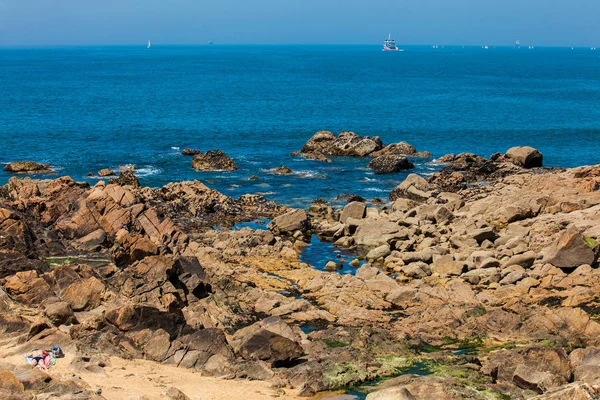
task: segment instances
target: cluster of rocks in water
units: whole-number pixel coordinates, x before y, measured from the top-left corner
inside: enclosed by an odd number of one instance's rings
[[[142,188],[131,170],[93,186],[64,177],[49,181],[14,177],[0,191],[0,340],[16,355],[31,348],[57,344],[77,354],[72,369],[107,356],[151,360],[230,379],[239,378],[266,380],[285,392],[311,396],[317,392],[355,386],[383,377],[395,377],[374,388],[367,399],[488,399],[492,398],[597,399],[600,382],[599,270],[600,166],[561,169],[541,168],[542,157],[536,149],[518,148],[488,159],[470,154],[443,157],[444,169],[427,179],[412,174],[394,190],[384,204],[367,203],[355,196],[340,210],[320,200],[306,210],[288,208],[252,194],[233,199],[196,182],[175,182],[158,189]],[[74,380],[62,381],[42,372],[24,373],[21,367],[0,362],[0,397],[30,398],[41,393],[54,393],[56,398],[103,398]],[[365,259],[354,275],[321,271],[301,262],[299,256],[314,234]],[[302,151],[364,155],[387,149],[378,139],[318,133]],[[267,230],[212,229],[261,217],[272,219]],[[409,373],[416,369],[427,372],[425,376]]]

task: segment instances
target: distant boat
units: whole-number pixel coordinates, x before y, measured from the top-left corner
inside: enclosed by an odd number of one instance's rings
[[[210,42],[209,40],[208,45],[213,45],[214,44],[211,40]]]
[[[520,49],[520,40],[516,40],[514,47],[517,49]]]
[[[389,34],[387,39],[385,39],[383,46],[383,51],[399,51],[399,49],[397,48],[395,40],[391,38],[391,34]]]
[[[438,49],[438,45],[433,45],[432,48],[434,49]]]
[[[488,49],[490,48],[486,45],[484,46],[482,46],[482,48],[487,50]]]
[[[151,47],[151,43],[149,39],[147,43],[147,48],[149,49]]]
[[[591,47],[591,50],[594,51],[596,50],[596,47]]]

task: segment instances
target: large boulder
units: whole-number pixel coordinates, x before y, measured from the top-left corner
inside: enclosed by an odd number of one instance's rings
[[[277,217],[267,226],[273,233],[281,235],[282,234],[289,234],[298,231],[304,232],[310,228],[310,223],[306,211],[299,209],[295,209]]]
[[[597,391],[588,384],[579,382],[575,382],[549,391],[541,395],[529,398],[529,400],[593,400],[597,399]]]
[[[134,174],[133,170],[129,169],[125,169],[120,172],[117,178],[109,178],[109,184],[116,184],[122,186],[132,186],[137,188],[141,187],[138,179]]]
[[[596,259],[594,251],[586,242],[585,237],[577,231],[573,229],[569,229],[554,243],[545,251],[544,261],[561,268],[573,268],[585,264],[592,265]]]
[[[182,155],[187,156],[194,156],[200,154],[201,154],[200,150],[188,148],[184,148],[181,153]]]
[[[350,218],[361,219],[365,217],[366,213],[366,204],[362,202],[354,201],[347,204],[342,211],[340,217],[340,222],[344,223]]]
[[[42,164],[30,161],[15,161],[7,164],[3,169],[4,171],[12,173],[47,173],[52,171],[50,166],[46,164]]]
[[[368,163],[368,168],[373,169],[376,174],[385,174],[398,172],[414,168],[414,166],[405,156],[397,155],[384,155],[375,158]]]
[[[526,168],[541,167],[543,160],[543,154],[536,149],[529,146],[518,146],[510,148],[506,153],[505,157],[511,162],[519,166]]]
[[[377,247],[388,243],[392,239],[397,238],[399,239],[408,237],[408,232],[397,224],[393,222],[385,220],[372,220],[368,219],[360,223],[353,236],[356,244],[361,246],[370,247]]]
[[[431,185],[423,178],[416,174],[412,173],[407,176],[405,180],[401,183],[391,192],[389,197],[392,202],[400,198],[403,198],[419,202],[424,202],[435,194],[435,186]]]
[[[192,167],[197,170],[206,171],[232,171],[237,170],[237,166],[229,156],[220,150],[210,150],[203,154],[202,153],[195,155],[192,161]]]
[[[274,367],[284,366],[302,356],[304,352],[303,348],[295,341],[276,333],[266,329],[261,329],[245,339],[239,349],[239,353],[245,360],[259,360],[267,362]]]

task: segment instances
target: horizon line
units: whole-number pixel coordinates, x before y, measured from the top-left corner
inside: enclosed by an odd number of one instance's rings
[[[380,47],[380,44],[368,43],[345,43],[341,44],[329,43],[159,43],[158,44],[152,43],[152,46],[163,47],[197,47],[204,46],[208,47],[217,46],[229,46],[233,47],[238,46],[339,46],[375,46]],[[136,43],[108,44],[26,44],[0,44],[0,49],[21,48],[70,48],[93,47],[147,47],[145,42]],[[480,47],[487,46],[490,48],[515,48],[517,44],[488,44],[484,43],[480,44],[441,44],[437,43],[421,44],[398,43],[397,46],[418,47],[424,47],[439,46],[439,48],[448,47]],[[588,48],[597,47],[594,45],[559,45],[549,44],[543,45],[521,44],[519,48],[528,49],[529,45],[538,48]]]

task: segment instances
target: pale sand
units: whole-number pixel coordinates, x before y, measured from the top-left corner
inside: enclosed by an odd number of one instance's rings
[[[226,380],[218,378],[202,376],[198,371],[160,364],[155,362],[142,360],[127,360],[116,357],[110,357],[110,366],[104,367],[104,374],[97,374],[82,371],[75,373],[68,368],[74,356],[67,351],[65,358],[58,359],[56,365],[50,369],[49,374],[61,379],[69,379],[77,375],[94,390],[102,388],[102,395],[108,400],[139,400],[143,395],[150,400],[164,400],[167,389],[173,386],[179,389],[193,400],[259,400],[279,398],[284,399],[305,399],[296,396],[294,390],[284,389],[272,389],[270,382],[241,380]],[[22,354],[4,356],[2,360],[15,365],[25,365],[25,360]],[[0,349],[0,353],[6,353],[7,348]]]

